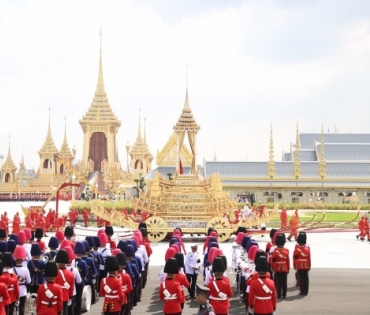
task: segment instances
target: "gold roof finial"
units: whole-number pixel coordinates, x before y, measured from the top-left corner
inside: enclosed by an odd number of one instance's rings
[[[296,136],[295,153],[293,169],[293,175],[298,181],[298,179],[302,174],[300,158],[300,147],[299,138],[298,121],[297,123]]]
[[[189,105],[188,90],[188,64],[187,64],[186,81],[186,89],[185,102],[184,107],[185,109],[189,109]]]
[[[324,135],[323,124],[322,122],[320,145],[319,163],[318,170],[318,175],[321,179],[323,181],[327,174],[326,162],[325,157],[325,151],[324,142],[325,144]]]
[[[141,131],[141,109],[139,106],[139,119],[138,130],[137,141],[141,141],[142,140]]]
[[[146,117],[144,117],[144,143],[146,143]]]
[[[102,33],[102,29],[100,26],[100,33],[99,31],[100,41],[100,51],[99,64],[99,68],[98,81],[96,90],[95,95],[101,95],[106,96],[104,85],[103,76],[102,56],[102,37],[103,37]]]
[[[13,161],[11,156],[10,141],[10,135],[9,135],[8,152],[7,158],[6,159],[3,165],[2,164],[2,169],[5,170],[5,169],[15,171],[17,168]]]
[[[269,152],[268,171],[268,176],[270,177],[271,181],[275,175],[276,177],[276,168],[274,159],[273,140],[273,131],[272,124],[271,122],[270,131],[270,143]]]

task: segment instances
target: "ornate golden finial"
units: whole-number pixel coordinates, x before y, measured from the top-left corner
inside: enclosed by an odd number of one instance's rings
[[[189,109],[189,105],[188,90],[188,64],[187,64],[186,81],[186,91],[185,100],[184,109]]]
[[[268,167],[268,171],[267,173],[270,178],[271,181],[275,175],[276,177],[276,168],[274,159],[273,142],[273,133],[272,124],[271,122],[270,131],[270,141],[269,156]]]
[[[298,180],[302,173],[301,167],[300,156],[300,148],[299,137],[298,122],[297,124],[296,135],[295,154],[293,169],[293,176]]]
[[[99,64],[99,68],[98,81],[96,90],[95,95],[106,95],[105,91],[103,78],[102,55],[102,37],[103,37],[102,33],[102,29],[100,26],[99,38],[100,36],[100,47]]]
[[[144,117],[144,141],[146,144],[146,117]]]
[[[325,143],[324,137],[324,133],[323,124],[322,122],[321,134],[320,153],[319,157],[318,176],[321,178],[322,182],[322,187],[323,185],[323,181],[327,174],[326,162],[325,158],[325,154],[324,141]]]
[[[141,109],[139,106],[139,119],[138,130],[137,141],[141,141],[142,138],[141,133]]]

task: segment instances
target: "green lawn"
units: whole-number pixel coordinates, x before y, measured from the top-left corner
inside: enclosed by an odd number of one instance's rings
[[[331,213],[326,213],[326,216],[323,222],[347,222],[352,220],[356,217],[357,213],[358,212],[349,213],[333,212],[329,212]],[[309,222],[312,218],[314,213],[312,212],[305,212],[304,215],[306,216],[300,216],[300,221],[305,222]],[[321,220],[323,215],[321,211],[316,211],[316,216],[312,222],[313,223]],[[277,216],[270,221],[280,221],[280,220],[279,216]],[[359,216],[356,220],[357,221],[359,220]]]

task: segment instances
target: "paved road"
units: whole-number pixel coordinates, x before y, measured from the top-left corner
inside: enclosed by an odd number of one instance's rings
[[[288,295],[286,299],[278,302],[277,310],[276,314],[293,315],[317,314],[320,315],[345,315],[349,314],[353,315],[370,313],[368,300],[370,284],[370,269],[358,269],[354,270],[348,269],[312,269],[310,273],[310,291],[308,296],[304,297],[298,295],[297,288],[293,286],[294,282],[294,274],[292,271],[289,275]],[[162,302],[158,298],[158,285],[157,276],[161,268],[158,266],[150,268],[150,278],[144,291],[142,300],[132,312],[132,315],[155,314],[162,314]],[[236,289],[234,285],[234,297],[231,302],[230,315],[234,315],[245,314],[244,304],[240,303],[236,295]],[[188,300],[184,308],[183,315],[189,315],[196,314],[196,310],[197,306],[195,301]],[[101,314],[101,307],[102,301],[92,307],[89,313],[93,315]],[[234,277],[231,273],[230,278]],[[198,280],[200,283],[200,276]]]

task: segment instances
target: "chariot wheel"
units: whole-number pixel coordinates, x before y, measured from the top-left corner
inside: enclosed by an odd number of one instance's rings
[[[219,242],[223,242],[228,240],[232,232],[232,230],[230,224],[228,220],[222,217],[215,217],[211,219],[207,222],[206,229],[207,230],[210,228],[217,230],[218,236],[218,240]]]
[[[147,226],[148,236],[150,241],[155,242],[159,242],[165,238],[167,234],[167,224],[163,218],[157,216],[153,216],[149,218],[144,222],[148,225]]]

